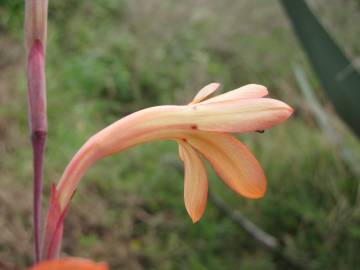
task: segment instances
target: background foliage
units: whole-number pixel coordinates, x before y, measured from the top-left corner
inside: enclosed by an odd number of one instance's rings
[[[304,49],[307,54],[312,65],[329,98],[333,104],[336,111],[355,133],[360,137],[360,126],[358,104],[360,100],[360,74],[338,45],[330,33],[322,24],[318,17],[311,10],[305,0],[294,1],[288,0],[282,0],[281,2],[292,23],[294,29]]]
[[[47,64],[49,131],[45,176],[48,192],[51,183],[57,181],[71,156],[91,134],[128,113],[152,105],[189,102],[199,88],[212,81],[220,81],[226,91],[251,82],[268,85],[272,97],[279,98],[295,107],[296,113],[290,121],[263,134],[247,134],[240,137],[254,152],[264,168],[268,179],[268,192],[264,199],[256,201],[245,200],[228,191],[215,175],[211,175],[210,188],[225,198],[228,203],[282,242],[285,252],[306,262],[308,269],[351,269],[360,262],[357,252],[360,248],[360,213],[358,201],[358,180],[340,158],[338,151],[324,136],[317,126],[299,90],[291,68],[295,62],[303,66],[316,90],[320,87],[291,31],[290,26],[278,2],[274,0],[215,1],[109,0],[69,1],[50,1]],[[240,228],[209,203],[202,221],[193,226],[183,206],[183,177],[165,160],[176,157],[177,149],[174,143],[166,142],[138,147],[124,154],[109,158],[96,165],[85,178],[78,191],[65,228],[64,255],[74,255],[108,261],[113,269],[283,269],[287,266],[278,256],[268,253]],[[31,263],[31,150],[28,138],[24,65],[25,56],[22,44],[23,1],[0,0],[0,259],[0,263],[22,267]],[[360,51],[360,23],[359,6],[352,0],[313,0],[309,3],[355,63]],[[319,90],[317,94],[331,118],[354,150],[358,152],[359,146],[333,113],[326,99]]]

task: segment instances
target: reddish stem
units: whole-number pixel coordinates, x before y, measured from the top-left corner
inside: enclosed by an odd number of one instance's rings
[[[44,150],[47,134],[46,98],[45,75],[45,64],[44,49],[40,40],[36,39],[33,43],[28,58],[27,74],[28,80],[28,92],[29,114],[29,120],[31,137],[33,152],[33,190],[34,194],[33,209],[34,243],[35,255],[35,262],[40,262],[41,226],[41,203],[42,193],[43,171],[43,164]]]
[[[41,232],[41,207],[43,179],[43,164],[44,150],[46,141],[47,133],[44,131],[35,131],[31,136],[33,152],[33,168],[34,172],[33,187],[33,215],[34,237],[35,261],[38,262],[40,261],[40,254]]]

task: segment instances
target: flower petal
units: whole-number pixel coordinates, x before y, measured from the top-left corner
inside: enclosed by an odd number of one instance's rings
[[[283,102],[274,99],[264,98],[255,98],[251,99],[246,99],[230,100],[222,102],[216,102],[212,103],[189,105],[189,109],[188,116],[182,121],[191,121],[201,130],[210,131],[229,132],[242,133],[259,130],[263,130],[269,128],[286,120],[292,114],[293,109]]]
[[[205,210],[207,200],[208,190],[208,181],[206,171],[203,163],[196,150],[191,147],[187,142],[179,141],[179,152],[180,156],[184,163],[185,174],[184,185],[184,197],[185,205],[186,209],[192,220],[194,224],[195,223],[200,220]]]
[[[198,103],[205,99],[218,89],[220,87],[220,83],[211,83],[207,85],[200,90],[199,91],[194,98],[190,104],[193,104]]]
[[[62,259],[54,260],[43,262],[29,269],[30,270],[108,270],[108,268],[106,264],[102,263],[95,263],[85,259],[75,258],[64,258]]]
[[[203,104],[215,102],[220,102],[238,99],[256,98],[260,98],[265,96],[269,94],[266,87],[261,85],[255,84],[249,84],[247,85],[246,85],[236,89],[214,97],[206,100],[202,102]]]
[[[262,197],[266,190],[266,179],[263,171],[259,163],[247,147],[231,135],[224,133],[218,133],[195,131],[188,137],[187,142],[191,145],[206,157],[216,172],[229,187],[236,192],[246,197],[254,199]]]

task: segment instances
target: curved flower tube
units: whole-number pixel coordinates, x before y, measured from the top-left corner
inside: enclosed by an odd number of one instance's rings
[[[102,263],[95,263],[91,261],[85,259],[75,258],[63,258],[63,259],[47,261],[40,263],[29,269],[30,270],[108,270],[108,268],[106,264]]]
[[[75,155],[67,167],[56,188],[53,192],[51,206],[57,211],[49,211],[48,222],[44,250],[46,256],[57,256],[52,254],[57,248],[52,247],[51,242],[60,237],[60,230],[55,226],[62,224],[64,214],[81,178],[90,166],[98,160],[136,145],[157,140],[173,140],[179,143],[179,154],[185,165],[184,199],[186,208],[193,222],[197,222],[201,217],[205,208],[207,197],[207,177],[201,156],[206,158],[223,181],[235,192],[245,197],[253,199],[262,197],[266,190],[266,180],[261,166],[246,146],[228,133],[242,133],[267,129],[286,120],[292,114],[293,109],[281,101],[263,97],[269,94],[264,86],[251,84],[212,98],[207,98],[220,86],[216,82],[201,89],[190,104],[182,106],[168,105],[148,108],[134,113],[123,118],[102,130],[90,138]]]

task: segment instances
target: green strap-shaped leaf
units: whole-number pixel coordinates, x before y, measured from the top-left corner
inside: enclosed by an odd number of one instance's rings
[[[335,41],[323,26],[304,0],[280,0],[286,12],[292,23],[294,29],[319,79],[336,110],[341,117],[352,129],[360,138],[360,76],[358,72]]]

